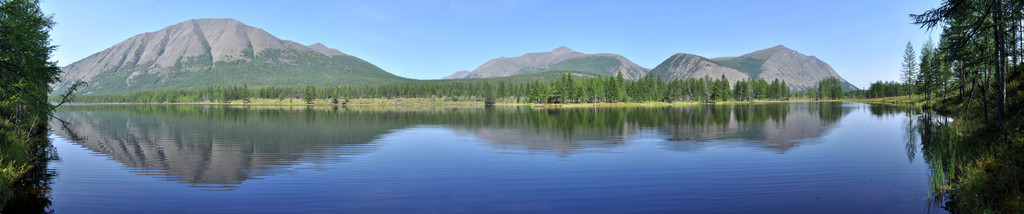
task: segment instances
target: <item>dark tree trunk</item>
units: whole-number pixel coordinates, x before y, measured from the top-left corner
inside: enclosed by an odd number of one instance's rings
[[[1005,76],[1006,64],[1004,32],[1002,20],[1004,11],[1002,5],[1002,0],[994,0],[995,7],[994,20],[996,23],[996,28],[993,32],[995,37],[996,61],[996,88],[997,110],[997,124],[1001,126],[1003,124],[1005,108]]]

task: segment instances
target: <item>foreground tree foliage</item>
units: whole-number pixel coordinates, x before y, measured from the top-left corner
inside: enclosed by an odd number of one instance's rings
[[[922,56],[922,62],[931,63],[945,63],[942,69],[949,68],[954,84],[959,90],[960,102],[965,103],[964,108],[977,108],[975,99],[980,98],[984,112],[992,112],[996,123],[1003,124],[1007,113],[1007,83],[1019,84],[1021,77],[1019,73],[1022,57],[1022,20],[1024,20],[1024,2],[1000,0],[946,0],[941,7],[927,11],[923,14],[911,15],[914,22],[929,30],[938,28],[942,30],[942,35],[935,59]],[[935,90],[931,85],[922,90],[930,92]],[[919,74],[919,76],[937,75],[942,76],[941,74]],[[939,69],[927,72],[943,72]],[[922,73],[926,72],[922,65]],[[986,105],[993,102],[993,106]]]
[[[50,61],[50,54],[56,47],[49,44],[49,32],[54,23],[51,16],[46,15],[39,9],[39,0],[0,0],[0,173],[0,206],[10,201],[16,188],[12,188],[23,181],[23,175],[31,170],[41,162],[48,144],[45,136],[47,124],[54,106],[48,102],[47,96],[51,91],[50,84],[57,82],[60,71],[55,62]],[[79,83],[74,88],[83,85]]]
[[[954,122],[943,122],[923,132],[922,142],[941,182],[937,184],[950,201],[946,208],[965,213],[1024,213],[1024,131],[1024,122],[1021,117],[1024,113],[1024,97],[1021,92],[1022,74],[1024,68],[1024,2],[1005,0],[945,0],[940,7],[910,16],[914,23],[929,30],[941,29],[942,33],[937,46],[927,42],[921,50],[919,71],[914,82],[907,85],[911,90],[928,96],[924,106],[955,117]]]
[[[38,1],[28,0],[12,0],[10,1],[0,1],[0,43],[0,87],[0,115],[18,125],[25,123],[43,123],[47,118],[52,107],[47,98],[50,91],[49,84],[57,82],[60,71],[55,62],[49,61],[49,55],[56,47],[49,44],[49,31],[54,23],[51,16],[44,15],[38,6]]]

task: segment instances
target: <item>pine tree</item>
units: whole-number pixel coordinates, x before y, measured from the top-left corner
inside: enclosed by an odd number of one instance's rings
[[[315,98],[315,91],[314,87],[310,86],[307,86],[303,94],[303,100],[304,100],[306,104],[313,104],[313,102]]]
[[[488,83],[486,83],[485,96],[485,106],[492,106],[496,103],[495,96],[495,88],[492,84]]]
[[[617,98],[619,102],[624,102],[628,101],[627,93],[627,89],[625,86],[625,81],[622,75],[622,71],[619,71],[616,76],[615,83],[617,90],[615,91],[616,95],[616,100]]]
[[[915,85],[916,80],[918,75],[917,72],[917,58],[912,44],[909,40],[906,45],[904,56],[904,61],[902,65],[901,76],[906,85],[911,86]],[[912,90],[908,92],[912,101],[913,94]]]

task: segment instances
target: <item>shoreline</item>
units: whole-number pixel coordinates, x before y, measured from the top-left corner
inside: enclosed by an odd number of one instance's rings
[[[229,102],[176,102],[154,103],[121,103],[117,102],[99,103],[87,103],[69,102],[64,105],[215,105],[238,106],[298,106],[321,107],[393,107],[398,106],[421,107],[486,107],[482,101],[450,101],[437,99],[417,98],[405,98],[383,99],[376,98],[368,99],[353,99],[346,103],[333,104],[330,100],[319,99],[310,104],[305,103],[300,99],[291,98],[282,100],[276,99],[254,99],[248,103],[240,100]],[[496,106],[523,106],[535,108],[604,108],[627,107],[665,107],[680,106],[713,105],[756,104],[781,103],[818,102],[839,102],[843,101],[862,102],[858,100],[826,100],[792,99],[790,100],[723,101],[706,103],[697,101],[686,101],[662,102],[658,101],[642,102],[623,102],[611,103],[607,102],[587,103],[527,103],[499,102],[492,105]],[[881,104],[885,103],[864,102],[864,103]]]

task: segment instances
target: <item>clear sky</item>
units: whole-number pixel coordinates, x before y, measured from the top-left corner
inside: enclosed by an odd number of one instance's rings
[[[583,53],[617,53],[644,67],[653,68],[674,53],[690,53],[709,57],[736,56],[781,44],[807,55],[815,56],[831,65],[841,76],[861,88],[876,80],[897,80],[906,41],[912,41],[916,49],[930,36],[937,37],[938,32],[929,32],[911,24],[907,14],[919,13],[939,5],[939,0],[880,0],[846,1],[839,0],[775,1],[746,0],[664,1],[630,0],[622,1],[576,0],[415,0],[411,1],[391,0],[268,1],[260,0],[230,1],[206,0],[43,0],[42,7],[46,13],[53,14],[57,23],[52,32],[52,43],[59,46],[53,57],[63,66],[110,47],[137,34],[155,31],[190,19],[203,18],[233,18],[251,26],[261,28],[278,37],[307,45],[318,42],[363,59],[399,76],[418,79],[437,79],[460,70],[472,70],[492,58],[513,57],[532,52],[546,52],[563,45]]]

